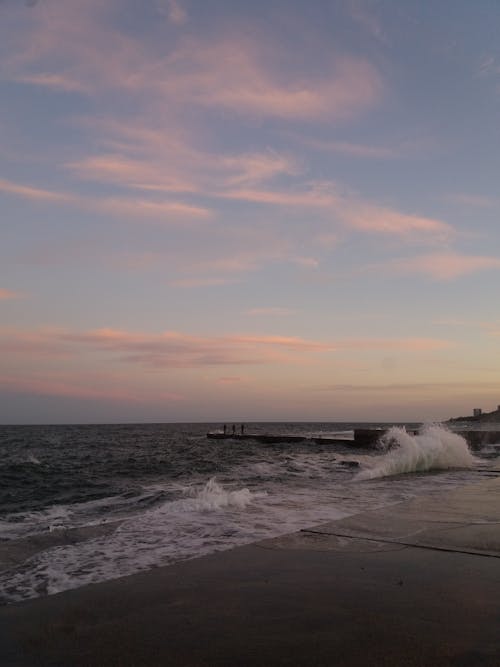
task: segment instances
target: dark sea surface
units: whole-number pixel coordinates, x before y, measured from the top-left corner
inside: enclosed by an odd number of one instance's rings
[[[478,480],[497,473],[500,448],[494,445],[472,455],[461,437],[435,425],[415,437],[398,429],[393,440],[397,447],[372,451],[356,449],[349,445],[311,442],[263,444],[250,440],[209,440],[205,433],[222,428],[220,424],[134,424],[126,425],[0,426],[0,603],[8,603],[101,581],[288,532],[425,493]],[[351,437],[353,428],[368,424],[338,423],[246,424],[246,432],[300,435],[308,437]]]

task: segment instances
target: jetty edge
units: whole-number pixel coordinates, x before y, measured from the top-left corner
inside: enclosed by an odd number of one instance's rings
[[[389,428],[355,428],[353,432],[353,438],[331,437],[324,437],[318,436],[314,437],[286,434],[254,433],[225,433],[221,431],[207,431],[206,438],[216,440],[234,440],[238,441],[251,440],[264,444],[283,443],[306,443],[348,445],[354,447],[376,449],[381,438],[388,432]],[[465,439],[472,449],[479,449],[483,446],[500,442],[500,427],[493,430],[451,430]],[[414,435],[418,434],[419,429],[406,429],[409,434]]]
[[[497,667],[500,663],[500,634],[497,629],[500,612],[500,481],[499,477],[447,491],[422,496],[388,507],[376,509],[279,537],[123,578],[0,608],[0,664],[10,667],[164,667],[263,667],[365,667],[369,665],[388,667]]]
[[[363,447],[374,446],[387,431],[389,429],[383,428],[358,428],[354,429],[352,438],[321,436],[313,436],[286,434],[256,433],[234,433],[219,431],[211,431],[206,434],[208,439],[221,440],[252,440],[261,443],[290,443],[313,442],[319,444],[344,444]],[[410,430],[408,431],[413,433],[416,431]]]

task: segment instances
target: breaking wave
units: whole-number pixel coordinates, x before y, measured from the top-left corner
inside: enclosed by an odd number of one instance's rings
[[[190,509],[210,511],[233,507],[239,509],[243,509],[254,500],[252,499],[268,495],[264,492],[258,493],[253,493],[246,488],[234,491],[227,491],[220,485],[216,482],[216,478],[212,477],[200,490],[189,490],[188,494],[193,496],[188,502]]]
[[[356,476],[356,480],[364,480],[390,476],[405,473],[418,472],[456,468],[471,468],[477,461],[471,453],[464,438],[439,425],[428,425],[423,428],[419,434],[413,435],[407,432],[404,428],[392,427],[383,437],[380,442],[381,448],[386,450],[385,454],[370,467],[363,470]]]

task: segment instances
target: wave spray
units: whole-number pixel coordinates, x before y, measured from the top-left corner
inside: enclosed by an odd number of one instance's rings
[[[440,425],[429,425],[424,427],[418,435],[412,435],[403,428],[399,427],[392,427],[381,439],[380,443],[381,449],[386,451],[373,466],[363,470],[356,476],[356,480],[364,480],[406,473],[455,468],[471,468],[477,461],[471,453],[464,438]]]

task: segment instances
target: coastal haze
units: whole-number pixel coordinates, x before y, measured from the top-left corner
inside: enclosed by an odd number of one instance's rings
[[[451,0],[435,3],[344,0],[306,3],[290,0],[261,2],[133,0],[3,0],[0,4],[0,216],[0,422],[4,424],[277,421],[425,421],[494,410],[500,402],[498,284],[500,266],[498,112],[500,93],[499,7],[495,2]]]

